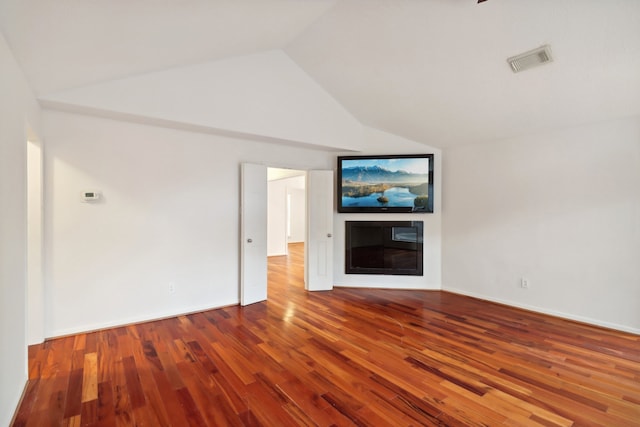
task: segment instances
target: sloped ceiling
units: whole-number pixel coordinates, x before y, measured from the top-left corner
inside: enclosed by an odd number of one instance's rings
[[[368,7],[369,0],[339,2],[286,48],[287,53],[363,123],[407,138],[437,146],[446,146],[506,138],[550,128],[573,125],[640,113],[640,0],[490,0],[478,5],[475,0],[393,1],[374,2],[377,7]],[[506,58],[543,45],[550,44],[554,61],[541,67],[514,74],[507,65]]]
[[[177,67],[280,48],[363,124],[440,148],[500,139],[556,128],[640,114],[640,0],[489,0],[479,5],[475,0],[191,0],[180,1],[132,0],[124,2],[105,0],[0,0],[0,28],[37,95],[45,96],[77,87]],[[549,43],[555,60],[539,68],[513,75],[506,63],[506,57]]]
[[[149,124],[279,143],[312,145],[317,148],[345,151],[362,151],[362,124],[357,120],[280,49],[257,53],[169,69],[82,87],[40,97],[40,104],[46,108],[75,112]]]
[[[284,47],[332,5],[333,1],[263,0],[125,0],[0,0],[0,28],[37,95],[42,95],[99,82],[175,67]]]

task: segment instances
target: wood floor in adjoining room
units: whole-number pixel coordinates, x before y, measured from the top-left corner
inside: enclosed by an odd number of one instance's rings
[[[352,426],[531,426],[640,426],[640,336],[597,328],[444,292],[355,289],[337,289],[329,292],[307,293],[302,283],[302,245],[293,245],[291,256],[269,259],[269,301],[245,307],[236,306],[52,340],[29,349],[30,380],[13,426],[255,426]]]

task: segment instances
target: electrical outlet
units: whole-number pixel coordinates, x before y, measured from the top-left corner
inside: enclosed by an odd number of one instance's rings
[[[520,284],[521,288],[526,289],[530,288],[529,287],[529,280],[523,277],[522,276]]]
[[[168,290],[169,294],[174,294],[176,290],[175,284],[172,282],[171,281],[168,285]]]

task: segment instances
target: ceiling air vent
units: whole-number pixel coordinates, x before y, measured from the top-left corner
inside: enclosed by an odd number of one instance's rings
[[[513,72],[515,73],[541,65],[553,61],[549,44],[540,47],[515,56],[509,57],[507,60]]]

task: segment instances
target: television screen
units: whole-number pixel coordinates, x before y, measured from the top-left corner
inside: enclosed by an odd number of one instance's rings
[[[433,154],[418,154],[412,155],[365,156],[346,156],[338,157],[338,212],[345,213],[370,212],[388,212],[433,213]]]

